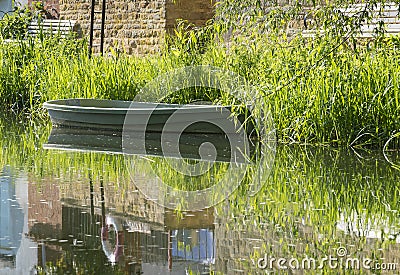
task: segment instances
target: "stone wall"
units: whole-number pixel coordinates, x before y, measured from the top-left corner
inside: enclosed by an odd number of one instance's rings
[[[135,1],[129,0],[117,0],[115,1],[107,1],[106,8],[105,39],[105,48],[107,52],[111,47],[116,51],[122,51],[131,54],[136,54],[140,55],[150,53],[156,53],[162,48],[167,30],[173,28],[177,18],[185,19],[197,25],[202,25],[213,16],[213,6],[209,0],[174,0],[153,0],[139,0]],[[90,14],[91,0],[59,0],[60,8],[60,19],[77,20],[81,27],[84,35],[88,36],[90,27]],[[100,44],[100,24],[101,14],[96,14],[94,44]],[[101,10],[101,5],[102,1],[97,1],[96,10]],[[94,48],[95,52],[99,50],[98,46]]]
[[[214,14],[214,9],[215,1],[209,0],[166,0],[166,28],[168,32],[172,31],[176,25],[177,20],[180,19],[186,20],[191,23],[197,26],[203,26],[209,19],[213,18]]]
[[[143,54],[153,52],[158,49],[162,42],[164,37],[165,15],[165,7],[164,0],[156,0],[152,1],[142,0],[136,1],[122,0],[116,1],[107,1],[106,8],[105,39],[105,47],[106,51],[111,48],[131,54]],[[80,24],[84,34],[88,36],[90,27],[90,16],[91,0],[60,0],[60,9],[61,19],[77,20]],[[100,33],[101,13],[96,13],[94,40],[95,45],[100,43]],[[100,11],[102,7],[101,5],[102,1],[98,1],[98,5],[96,5],[96,10]],[[100,47],[96,46],[93,50],[98,51]]]

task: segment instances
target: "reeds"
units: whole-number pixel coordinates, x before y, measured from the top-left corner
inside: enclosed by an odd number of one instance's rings
[[[169,43],[160,55],[137,57],[122,54],[103,57],[98,56],[88,59],[85,43],[72,40],[47,39],[41,42],[30,40],[8,44],[0,43],[0,105],[17,113],[44,114],[40,104],[51,99],[84,97],[95,98],[132,100],[136,94],[147,82],[164,72],[190,65],[213,65],[238,73],[255,85],[273,114],[279,140],[283,143],[302,143],[382,147],[386,141],[400,130],[399,83],[400,68],[398,64],[400,57],[394,39],[367,47],[361,47],[355,51],[330,38],[316,41],[306,41],[298,36],[289,39],[271,34],[264,36],[257,34],[248,37],[232,36],[229,41],[221,39],[226,30],[226,26],[215,23],[203,30],[179,28],[175,37],[169,39]],[[183,93],[170,99],[183,103],[199,98],[192,99],[190,94]],[[221,97],[220,91],[207,92],[207,99],[216,100]]]

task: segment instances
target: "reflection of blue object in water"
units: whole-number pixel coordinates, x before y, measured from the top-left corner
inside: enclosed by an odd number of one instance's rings
[[[24,222],[24,215],[22,210],[19,204],[16,199],[15,185],[12,180],[11,173],[10,169],[5,168],[2,173],[0,177],[0,255],[16,256],[19,247],[21,242]]]
[[[177,230],[172,230],[172,256],[186,260],[190,260],[203,263],[209,264],[214,262],[214,255],[215,247],[213,233],[210,229],[181,229]]]

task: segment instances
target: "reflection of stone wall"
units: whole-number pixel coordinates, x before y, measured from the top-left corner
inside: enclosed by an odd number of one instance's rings
[[[60,232],[62,221],[62,208],[60,198],[60,191],[58,186],[49,179],[45,179],[43,183],[36,183],[29,179],[28,195],[29,207],[28,214],[30,233],[34,235],[38,232],[47,236],[57,237],[56,235]]]
[[[135,217],[151,223],[164,224],[164,208],[154,203],[147,201],[145,198],[130,181],[131,180],[120,177],[117,182],[113,181],[104,180],[104,190],[106,214],[115,213],[119,215],[126,215]],[[61,200],[70,206],[90,208],[91,204],[91,199],[89,179],[87,177],[77,176],[69,182],[60,182],[61,196]],[[102,206],[101,190],[99,180],[94,178],[93,183],[93,204],[96,209],[96,213],[99,213]]]
[[[134,185],[127,179],[123,187],[114,183],[105,186],[106,207],[111,208],[114,212],[128,215],[140,218],[148,222],[153,222],[161,224],[164,224],[165,209],[157,204],[150,201],[146,200],[143,194],[139,192]]]
[[[129,178],[121,176],[117,179],[104,179],[104,205],[106,209],[106,215],[122,217],[127,216],[125,220],[134,220],[149,223],[159,224],[163,229],[165,225],[168,229],[185,228],[213,228],[214,217],[212,208],[203,211],[193,212],[184,212],[179,219],[173,210],[168,210],[153,202],[146,200],[145,196],[136,188]],[[101,214],[102,200],[100,180],[97,178],[93,178],[93,201],[91,201],[91,190],[89,178],[78,172],[73,177],[65,176],[61,176],[69,180],[45,179],[43,183],[37,184],[30,182],[30,199],[33,208],[30,211],[30,219],[36,223],[62,224],[62,216],[61,204],[82,209],[89,213],[92,203],[96,214]],[[56,222],[51,218],[55,217]]]
[[[216,249],[215,270],[216,270],[225,274],[236,274],[234,270],[241,271],[239,270],[244,270],[248,273],[254,274],[256,272],[250,272],[249,268],[251,269],[255,268],[250,264],[250,256],[255,252],[254,248],[262,246],[264,236],[262,236],[261,232],[253,232],[245,230],[242,231],[237,228],[234,228],[231,222],[227,230],[227,225],[221,220],[219,219],[215,226],[215,243]],[[251,230],[252,227],[245,229]],[[238,275],[243,273],[237,272]]]

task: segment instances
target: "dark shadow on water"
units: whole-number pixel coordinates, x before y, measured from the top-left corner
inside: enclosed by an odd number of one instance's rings
[[[166,134],[156,133],[146,133],[143,139],[142,133],[132,132],[128,132],[129,138],[134,144],[124,144],[130,148],[123,150],[123,139],[122,134],[108,131],[102,131],[68,127],[55,127],[52,130],[47,143],[43,145],[45,149],[53,149],[77,151],[90,151],[121,154],[143,154],[143,152],[131,148],[139,147],[136,144],[145,143],[146,155],[150,156],[173,157],[177,158],[177,151],[174,146],[175,139],[179,137],[178,146],[179,157],[181,158],[197,160],[204,159],[204,156],[215,156],[215,161],[224,162],[230,162],[233,160],[239,163],[245,163],[249,159],[254,158],[257,151],[257,141],[248,138],[249,149],[248,153],[236,150],[234,159],[232,150],[231,141],[225,134],[199,134],[183,133],[179,136]],[[212,145],[207,147],[202,152],[198,151],[202,144],[207,144]],[[238,139],[242,137],[239,134],[230,136],[231,139]],[[166,139],[170,138],[170,142],[166,142],[162,143],[162,138]]]

